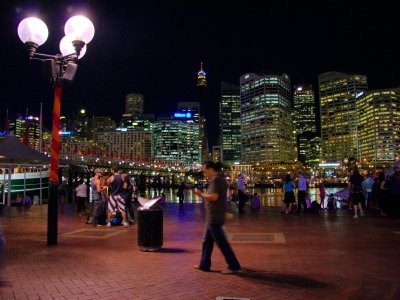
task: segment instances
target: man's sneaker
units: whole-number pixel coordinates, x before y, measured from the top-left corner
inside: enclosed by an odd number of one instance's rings
[[[122,223],[125,228],[127,227],[131,227],[130,226],[128,222],[124,222]]]
[[[225,275],[232,274],[236,274],[241,272],[241,269],[236,270],[232,270],[228,268],[226,269],[221,271],[222,274],[227,274]]]
[[[366,215],[365,214],[364,212],[361,212],[361,215],[362,217]]]
[[[107,222],[107,223],[106,227],[109,228],[111,228],[111,222]]]
[[[359,217],[356,215],[354,215],[353,218],[357,219]]]

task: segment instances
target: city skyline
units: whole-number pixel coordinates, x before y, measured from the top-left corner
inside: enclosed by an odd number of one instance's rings
[[[319,101],[317,82],[319,74],[332,71],[367,75],[369,89],[390,88],[397,86],[400,62],[397,58],[398,49],[391,42],[397,35],[396,4],[392,3],[383,8],[369,3],[356,4],[339,1],[330,1],[320,4],[298,4],[283,0],[278,4],[234,4],[222,3],[210,5],[206,2],[189,7],[180,6],[173,1],[166,4],[144,3],[115,6],[111,4],[76,1],[66,4],[60,2],[35,1],[36,4],[5,4],[0,14],[4,24],[0,30],[4,45],[1,49],[4,77],[0,116],[3,122],[7,107],[12,114],[25,112],[26,107],[38,114],[41,101],[46,124],[50,124],[53,94],[50,84],[40,76],[40,65],[29,61],[23,45],[15,33],[19,22],[33,11],[46,22],[49,29],[49,39],[37,52],[53,54],[58,53],[58,41],[63,37],[63,24],[69,16],[85,11],[87,16],[92,19],[96,31],[94,39],[89,45],[85,57],[80,60],[77,74],[74,82],[64,88],[61,110],[62,114],[78,111],[83,103],[88,112],[97,115],[108,115],[118,122],[124,112],[125,96],[130,93],[144,94],[144,113],[169,113],[176,109],[178,102],[191,101],[201,101],[204,108],[211,145],[216,145],[215,132],[218,132],[218,104],[220,97],[220,83],[224,81],[239,85],[239,77],[246,73],[289,74],[292,88],[297,84],[312,84]],[[196,88],[196,80],[201,60],[207,73],[208,86],[201,97]]]

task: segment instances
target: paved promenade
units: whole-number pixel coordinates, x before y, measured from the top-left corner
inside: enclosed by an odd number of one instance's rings
[[[220,296],[255,299],[400,299],[400,220],[370,215],[354,220],[348,211],[340,210],[335,213],[323,212],[319,215],[281,215],[279,209],[270,207],[264,208],[259,212],[249,212],[239,216],[234,208],[235,218],[225,225],[233,248],[243,268],[243,274],[226,275],[219,273],[226,265],[217,247],[214,252],[212,272],[197,271],[192,268],[200,259],[204,215],[203,204],[186,204],[184,210],[179,211],[176,204],[168,204],[164,212],[164,243],[161,252],[140,252],[137,243],[137,224],[130,227],[95,228],[85,223],[86,218],[75,214],[71,206],[66,206],[63,212],[59,214],[58,246],[47,246],[47,206],[33,206],[28,209],[2,207],[0,213],[2,228],[7,242],[5,252],[6,266],[1,271],[0,299],[215,299]]]

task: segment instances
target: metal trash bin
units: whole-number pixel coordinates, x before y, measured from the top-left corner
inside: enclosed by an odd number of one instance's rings
[[[141,251],[159,251],[163,244],[163,209],[157,205],[153,207],[147,208],[139,207],[137,211],[138,211],[138,244]]]

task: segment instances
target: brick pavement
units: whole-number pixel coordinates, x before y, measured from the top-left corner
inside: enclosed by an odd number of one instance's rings
[[[217,247],[213,255],[213,272],[207,273],[192,269],[193,265],[198,263],[200,255],[204,220],[204,210],[202,204],[186,204],[184,211],[179,211],[176,204],[167,204],[164,213],[164,244],[161,252],[141,252],[137,247],[137,224],[129,228],[115,227],[109,229],[105,227],[95,228],[85,223],[85,218],[77,216],[69,205],[59,215],[58,246],[47,246],[47,206],[33,206],[28,209],[1,207],[1,221],[7,244],[5,253],[6,267],[1,272],[0,299],[214,299],[218,296],[240,297],[254,299],[400,299],[400,220],[369,216],[355,220],[347,211],[341,210],[335,213],[324,212],[318,216],[312,215],[281,215],[278,209],[269,207],[263,209],[258,213],[249,212],[228,222],[226,227],[234,250],[243,267],[243,273],[235,275],[224,275],[219,272],[226,266]]]

